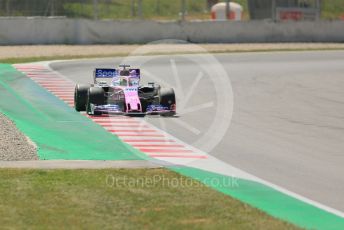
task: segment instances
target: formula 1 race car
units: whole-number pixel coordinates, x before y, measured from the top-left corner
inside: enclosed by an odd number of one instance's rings
[[[135,115],[140,116],[158,114],[162,116],[172,116],[176,114],[176,102],[174,90],[171,88],[163,88],[157,84],[153,83],[149,83],[145,86],[140,86],[140,69],[133,69],[128,65],[120,65],[120,69],[100,69],[96,68],[94,72],[94,84],[77,84],[75,88],[74,99],[75,111],[85,111],[91,115],[100,115],[104,113],[109,114]]]

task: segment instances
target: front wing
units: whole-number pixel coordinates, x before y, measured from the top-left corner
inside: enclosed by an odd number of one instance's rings
[[[175,111],[165,106],[161,105],[148,105],[146,109],[146,112],[128,111],[130,112],[123,111],[122,107],[116,104],[107,104],[105,105],[93,105],[92,107],[92,111],[94,114],[97,113],[117,114],[120,115],[131,115],[129,114],[135,115],[133,114],[142,115],[154,115],[170,113],[175,113]]]

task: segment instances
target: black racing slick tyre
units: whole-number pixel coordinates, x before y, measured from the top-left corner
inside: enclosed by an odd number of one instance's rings
[[[161,105],[167,107],[172,110],[175,106],[176,104],[175,94],[173,89],[171,88],[161,88],[159,94],[159,100]],[[162,112],[161,116],[171,116],[175,115],[175,111],[169,111],[171,112],[163,113]]]
[[[103,88],[97,87],[90,87],[87,94],[86,110],[87,114],[100,115],[102,113],[93,111],[92,106],[95,105],[104,105],[105,103],[105,94]]]
[[[74,97],[74,104],[75,110],[79,112],[81,111],[85,111],[86,109],[87,96],[88,90],[90,87],[90,85],[88,84],[77,84],[75,88]]]

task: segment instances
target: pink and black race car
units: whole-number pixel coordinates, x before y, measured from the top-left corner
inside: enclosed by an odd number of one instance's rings
[[[174,90],[171,88],[163,88],[154,83],[149,83],[145,86],[140,86],[140,69],[133,69],[128,65],[120,65],[120,69],[95,69],[94,74],[94,84],[77,84],[75,88],[74,103],[76,111],[85,111],[91,115],[111,114],[132,115],[143,116],[147,114],[158,114],[164,116],[172,116],[176,114],[176,103]]]

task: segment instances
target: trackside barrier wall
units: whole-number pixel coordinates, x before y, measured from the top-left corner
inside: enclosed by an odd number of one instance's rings
[[[228,42],[232,43],[273,42],[344,42],[344,21],[291,22],[275,23],[267,21],[230,22],[222,21],[168,22],[144,21],[121,21],[103,20],[97,21],[82,19],[52,18],[4,18],[0,20],[0,45],[7,45],[36,44],[118,44],[145,43],[162,39],[178,39],[196,43],[224,43]]]

